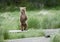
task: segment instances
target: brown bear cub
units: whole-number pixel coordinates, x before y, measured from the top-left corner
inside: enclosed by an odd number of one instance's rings
[[[26,20],[27,20],[26,11],[26,7],[21,7],[20,9],[21,13],[20,17],[21,29],[22,31],[27,29],[27,25]]]

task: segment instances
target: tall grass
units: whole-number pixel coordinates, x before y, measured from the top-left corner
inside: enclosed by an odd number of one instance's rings
[[[53,14],[44,15],[42,18],[41,23],[40,21],[41,25],[41,29],[42,28],[45,29],[43,28],[47,29],[52,28],[50,29],[55,28],[60,28],[60,14],[57,12]]]
[[[45,15],[43,15],[44,12],[44,10],[42,10],[43,12],[42,14],[38,12],[41,12],[41,11],[27,11],[28,20],[27,20],[28,21],[28,28],[34,28],[35,29],[39,28],[39,29],[42,28],[42,29],[49,29],[49,28],[60,28],[60,12],[59,12],[60,10],[49,10],[47,11],[48,13],[45,14]],[[5,13],[0,13],[3,17],[5,17],[4,21],[3,21],[3,27],[6,28],[10,30],[12,29],[14,30],[14,29],[20,29],[20,22],[19,21],[20,14],[19,11],[15,11],[15,12],[5,12]],[[6,17],[5,16],[6,16]]]
[[[52,41],[53,42],[60,42],[60,34],[56,34],[53,38]]]
[[[43,10],[42,14],[38,12],[41,12],[41,10],[39,11],[27,11],[28,20],[26,21],[28,21],[27,25],[28,23],[28,28],[32,28],[36,29],[40,28],[44,29],[55,28],[60,28],[60,11],[59,13],[60,10],[47,10],[48,13],[45,15],[43,15],[44,11],[43,9],[42,12]],[[8,12],[0,13],[2,16],[2,17],[6,17],[5,18],[3,22],[3,25],[2,26],[7,29],[11,30],[14,29],[12,30],[16,29],[20,29],[20,24],[19,19],[20,15],[19,11],[16,11],[12,12]],[[1,19],[2,19],[2,18],[1,17]]]
[[[5,39],[9,39],[9,35],[7,30],[3,28],[0,28],[0,42],[4,42]]]
[[[14,12],[4,12],[4,13],[0,13],[1,17],[0,17],[0,28],[2,27],[2,28],[4,28],[2,29],[3,31],[1,31],[1,37],[3,41],[3,39],[7,39],[9,38],[12,39],[13,38],[37,37],[37,36],[41,36],[45,34],[40,32],[40,30],[39,31],[36,30],[35,29],[40,29],[41,27],[42,29],[51,29],[54,28],[55,29],[55,28],[60,28],[60,10],[48,10],[50,13],[46,14],[46,15],[43,15],[43,13],[41,14],[39,12],[41,11],[27,11],[28,20],[27,20],[28,22],[27,23],[28,23],[28,29],[34,29],[34,30],[31,30],[28,32],[27,33],[17,33],[13,35],[13,34],[11,34],[9,35],[9,34],[7,30],[14,30],[14,29],[20,29],[20,22],[19,22],[20,13],[18,11],[14,11]],[[0,29],[1,30],[1,29]],[[3,29],[4,29],[4,30]],[[35,30],[35,31],[34,31]],[[10,36],[10,37],[9,37]]]
[[[3,33],[4,39],[4,40],[9,39],[9,33],[7,29],[4,29],[4,35]]]
[[[0,42],[3,42],[4,41],[3,30],[4,29],[0,28]]]
[[[33,18],[29,17],[31,18],[28,20],[28,28],[32,28],[36,29],[40,28],[40,24],[38,19],[35,17],[31,17]]]
[[[3,32],[4,34],[2,26],[2,22],[4,19],[5,18],[0,16],[0,42],[3,42],[4,41]]]
[[[5,38],[6,40],[9,36],[8,37],[8,32],[6,28],[3,27],[4,23],[2,22],[6,19],[4,17],[0,16],[0,42],[3,42]]]
[[[42,11],[43,13],[39,13],[39,11],[36,11],[34,12],[33,10],[32,12],[29,12],[29,14],[28,17],[29,19],[28,19],[28,27],[33,28],[37,27],[37,28],[42,28],[42,29],[54,29],[54,28],[60,28],[60,12],[59,12],[60,10],[49,10],[45,12],[44,10]],[[40,11],[41,12],[41,11]],[[45,13],[44,13],[45,12]],[[46,12],[47,12],[47,13]],[[38,14],[39,13],[39,14]],[[46,14],[45,13],[46,13]],[[45,14],[45,15],[44,15]]]

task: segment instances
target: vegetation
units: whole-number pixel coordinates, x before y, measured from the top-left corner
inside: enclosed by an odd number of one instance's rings
[[[20,32],[16,33],[9,33],[9,39],[19,39],[17,38],[21,39],[19,38],[25,38],[36,37],[40,37],[45,35],[43,31],[39,29],[40,30],[36,29],[38,30],[34,29],[30,29],[26,32],[22,32],[18,33]]]
[[[4,39],[3,34],[2,22],[4,18],[0,16],[0,42],[3,42]],[[2,18],[2,19],[1,20],[1,18]]]
[[[5,11],[12,11],[19,10],[19,7],[23,6],[27,7],[27,10],[33,10],[38,9],[42,9],[46,7],[49,8],[55,7],[56,8],[58,6],[60,6],[60,0],[23,0],[25,1],[21,0],[0,0],[0,11],[4,10]],[[12,10],[12,8],[13,8],[13,9]]]
[[[45,29],[49,28],[47,29],[52,28],[60,28],[60,11],[59,13],[60,10],[43,10],[39,11],[27,11],[28,21],[27,20],[28,24],[28,29],[30,28],[39,29],[37,28],[41,29]],[[15,29],[13,30],[20,29],[20,24],[19,17],[20,19],[19,12],[20,11],[16,11],[14,12],[8,12],[0,13],[3,18],[4,16],[4,21],[2,21],[2,27],[8,29],[8,30],[12,30]],[[2,18],[1,17],[1,19],[2,19]]]
[[[60,42],[60,34],[56,34],[52,40],[52,42]]]
[[[29,21],[28,19],[28,28],[32,28],[36,29],[40,28],[39,20],[35,17],[31,17],[33,18],[30,17]]]
[[[21,0],[0,0],[0,34],[1,38],[0,36],[0,41],[3,41],[5,39],[11,39],[20,38],[33,37],[37,37],[44,36],[44,32],[39,30],[42,29],[52,29],[50,28],[54,29],[57,28],[55,29],[60,28],[60,0],[23,0],[25,1]],[[8,33],[9,30],[19,30],[20,28],[20,20],[19,22],[20,16],[20,12],[19,7],[27,7],[27,11],[28,9],[27,14],[28,18],[27,22],[29,31],[25,33],[16,33],[13,35],[12,33]],[[56,37],[57,38],[58,38],[58,34],[57,37],[56,36],[53,40],[55,41],[52,42],[55,42]],[[34,10],[34,11],[33,12],[33,10]],[[33,33],[33,34],[32,35],[32,33]],[[57,39],[56,41],[57,42]],[[58,41],[59,42],[59,39]]]
[[[4,35],[4,39],[9,39],[9,33],[7,29],[5,29],[4,32],[3,37]]]
[[[2,28],[0,28],[0,42],[3,42],[4,41],[3,32]]]
[[[14,33],[14,36],[13,33],[8,33],[9,30],[19,30],[20,28],[20,24],[19,17],[20,19],[19,12],[20,11],[8,12],[4,12],[2,13],[0,12],[1,19],[0,20],[1,21],[3,22],[0,22],[1,23],[1,27],[2,27],[4,32],[3,33],[3,38],[6,39],[13,39],[20,38],[33,37],[37,37],[44,36],[44,32],[39,29],[50,29],[48,28],[52,29],[51,28],[55,29],[56,28],[60,28],[60,10],[50,9],[52,10],[41,10],[31,11],[27,11],[28,21],[27,20],[28,24],[28,29],[29,31],[25,33]],[[7,30],[8,30],[8,31],[7,32]],[[32,35],[32,33],[33,33],[33,34]]]

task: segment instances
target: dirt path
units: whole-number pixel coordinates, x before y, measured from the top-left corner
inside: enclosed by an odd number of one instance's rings
[[[33,37],[35,38],[30,38],[18,39],[10,40],[6,40],[9,42],[50,42],[50,38],[40,37]]]

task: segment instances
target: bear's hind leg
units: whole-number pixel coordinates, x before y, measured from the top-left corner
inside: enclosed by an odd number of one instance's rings
[[[21,26],[21,31],[25,30],[24,29],[22,23]]]
[[[24,30],[27,30],[27,24],[25,22],[24,26]]]

